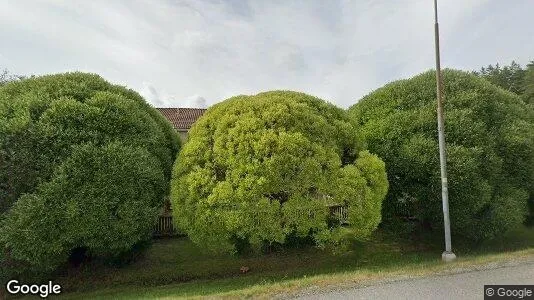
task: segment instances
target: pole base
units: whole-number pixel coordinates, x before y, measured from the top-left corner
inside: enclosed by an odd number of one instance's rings
[[[442,260],[445,262],[451,262],[455,260],[456,260],[456,255],[452,252],[444,251],[442,254]]]

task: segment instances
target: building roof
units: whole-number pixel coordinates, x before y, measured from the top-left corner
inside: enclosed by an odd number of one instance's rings
[[[206,109],[198,108],[156,108],[161,114],[171,122],[176,130],[189,130],[193,124],[199,117],[203,115]]]

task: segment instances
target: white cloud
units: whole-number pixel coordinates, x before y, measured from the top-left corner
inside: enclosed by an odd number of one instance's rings
[[[0,38],[2,45],[0,62],[9,62],[8,68],[16,74],[36,74],[60,72],[68,70],[91,70],[114,82],[135,88],[155,105],[178,106],[209,105],[237,94],[249,94],[272,89],[292,89],[311,93],[344,107],[351,105],[362,96],[389,81],[422,72],[434,66],[433,23],[432,0],[373,1],[323,0],[293,1],[263,1],[259,0],[227,1],[191,0],[173,1],[115,1],[97,0],[88,2],[47,0],[19,0],[15,1],[0,1]],[[473,69],[495,62],[507,63],[514,59],[524,64],[533,58],[534,48],[534,27],[529,25],[530,11],[534,10],[534,2],[527,0],[505,1],[473,0],[441,0],[439,4],[443,67]]]
[[[198,108],[205,108],[207,107],[207,103],[206,99],[201,96],[197,95],[194,95],[187,98],[187,103],[185,107]]]
[[[157,89],[152,83],[148,82],[143,82],[142,87],[139,92],[147,101],[151,103],[157,107],[178,107],[201,108],[207,108],[207,102],[205,98],[197,94],[187,97],[179,98],[175,95],[169,94],[166,90],[158,91]]]
[[[158,107],[160,107],[165,106],[166,102],[162,99],[161,99],[159,94],[155,87],[150,83],[148,82],[143,82],[143,87],[139,92],[146,100]]]

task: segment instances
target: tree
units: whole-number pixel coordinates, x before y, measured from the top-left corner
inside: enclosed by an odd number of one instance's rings
[[[4,70],[0,71],[0,86],[7,84],[9,82],[23,79],[26,77],[24,76],[18,75],[14,75],[10,73],[7,69],[2,69]]]
[[[528,103],[532,105],[534,105],[534,61],[531,61],[527,66],[526,70],[525,71],[523,82],[523,92],[522,96],[526,103]]]
[[[97,75],[80,73],[67,73],[39,77],[8,83],[0,89],[0,260],[2,266],[15,265],[14,270],[34,274],[38,271],[53,270],[66,260],[74,249],[84,249],[95,256],[118,255],[151,236],[153,222],[167,192],[172,165],[179,146],[178,137],[171,124],[134,91],[110,84]]]
[[[211,107],[194,125],[174,167],[171,194],[174,216],[178,226],[187,232],[192,241],[212,250],[235,252],[243,243],[257,249],[266,244],[284,243],[289,236],[312,237],[319,246],[331,245],[343,242],[346,237],[356,238],[368,236],[380,222],[380,207],[388,186],[383,162],[377,157],[363,150],[354,130],[344,111],[317,98],[300,93],[284,91],[273,91],[250,96],[239,96],[231,98]],[[344,228],[329,224],[328,204],[347,205],[350,227]]]
[[[501,67],[498,63],[494,66],[489,64],[488,67],[482,67],[480,71],[474,73],[484,78],[494,84],[504,89],[519,95],[523,94],[524,90],[524,85],[523,83],[525,74],[525,70],[518,64],[513,60],[512,63],[508,66]]]
[[[115,257],[128,251],[135,245],[150,238],[155,218],[161,207],[166,183],[162,169],[153,166],[158,164],[157,159],[144,148],[128,146],[120,142],[113,142],[98,146],[91,143],[73,147],[71,154],[57,167],[51,180],[40,184],[35,192],[21,195],[6,216],[3,233],[0,237],[0,244],[10,252],[6,260],[18,262],[17,272],[23,271],[28,274],[46,274],[67,261],[70,254],[81,249],[88,255],[94,257]]]
[[[504,91],[485,80],[461,71],[445,70],[443,74],[445,99],[446,135],[448,158],[451,227],[453,235],[479,240],[492,238],[521,223],[527,214],[526,202],[534,193],[534,121],[532,111],[519,97]],[[441,228],[443,220],[441,203],[440,175],[436,121],[435,72],[427,72],[409,79],[393,82],[375,91],[362,99],[350,109],[351,116],[358,125],[357,129],[364,138],[370,151],[378,154],[386,163],[390,189],[383,206],[383,218],[387,224],[402,218],[416,219],[431,228]]]

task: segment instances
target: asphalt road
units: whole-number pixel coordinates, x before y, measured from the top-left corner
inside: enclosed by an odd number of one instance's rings
[[[330,291],[326,293],[316,293],[305,295],[299,295],[301,299],[484,299],[484,285],[500,284],[513,285],[534,285],[534,264],[530,261],[513,266],[502,267],[495,269],[483,270],[457,274],[433,276],[409,280],[399,281],[343,290]]]

